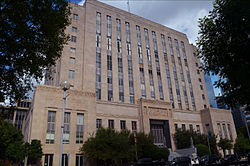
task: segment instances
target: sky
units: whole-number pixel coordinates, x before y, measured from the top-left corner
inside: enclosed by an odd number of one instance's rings
[[[212,10],[213,6],[213,0],[129,0],[130,12],[134,14],[150,20],[171,28],[184,33],[188,36],[189,42],[195,44],[198,34],[199,29],[198,24],[198,19],[208,15],[210,10]],[[123,10],[128,11],[128,6],[127,4],[128,0],[98,0],[100,1]],[[221,93],[218,88],[214,88],[215,96],[217,96]],[[80,5],[84,4],[85,0],[73,0]],[[218,80],[217,76],[212,76],[212,82]]]

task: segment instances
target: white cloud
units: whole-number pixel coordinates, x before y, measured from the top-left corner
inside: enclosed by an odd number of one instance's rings
[[[85,2],[85,0],[81,0],[81,1],[77,3],[82,6],[83,6]]]

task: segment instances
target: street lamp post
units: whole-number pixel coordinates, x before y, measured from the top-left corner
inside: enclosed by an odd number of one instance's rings
[[[64,115],[66,103],[66,91],[70,89],[70,84],[66,81],[62,81],[64,82],[61,82],[60,86],[64,92],[63,99],[62,115],[61,126],[61,133],[60,146],[59,161],[59,166],[63,165],[62,164],[62,158],[63,144],[63,140],[64,124]]]

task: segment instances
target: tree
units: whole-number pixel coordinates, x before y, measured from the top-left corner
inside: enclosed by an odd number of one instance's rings
[[[219,153],[217,149],[216,136],[213,134],[209,132],[209,137],[205,134],[200,134],[192,131],[186,130],[187,131],[183,131],[179,129],[178,129],[176,133],[174,134],[174,138],[177,149],[191,148],[191,143],[190,139],[192,136],[193,142],[193,144],[196,145],[201,144],[206,145],[204,146],[210,146],[211,152],[213,154],[218,154],[219,156]],[[208,144],[208,139],[209,141],[209,145]]]
[[[44,70],[54,65],[56,60],[61,56],[63,45],[67,43],[68,37],[64,31],[66,27],[70,22],[69,18],[70,10],[68,4],[68,0],[38,0],[40,1],[32,0],[15,1],[9,0],[3,0],[0,4],[0,101],[5,101],[6,99],[10,99],[11,103],[25,97],[25,95],[32,86],[32,79],[39,80],[43,78]]]
[[[185,131],[178,129],[174,135],[175,142],[177,149],[179,149],[190,148],[191,146],[190,137],[191,139],[191,132],[188,130],[183,130]]]
[[[43,154],[42,149],[41,141],[39,140],[32,140],[31,143],[26,142],[24,146],[25,146],[25,153],[28,158],[28,164],[37,164],[41,159]]]
[[[224,158],[225,156],[225,150],[229,150],[233,148],[232,141],[225,138],[226,139],[220,139],[219,143],[218,141],[218,146],[223,150]]]
[[[25,156],[25,151],[24,147],[23,136],[20,131],[13,127],[13,126],[2,120],[0,120],[0,159],[4,160],[8,160],[12,162],[13,163],[17,163],[23,160]]]
[[[234,148],[234,149],[238,154],[242,155],[246,155],[246,152],[250,151],[250,142],[247,136],[244,136],[244,134],[240,132],[238,134],[237,132],[237,137],[235,141]]]
[[[87,158],[92,159],[99,161],[103,165],[114,164],[118,164],[129,163],[135,161],[135,149],[137,146],[138,158],[151,158],[157,160],[163,159],[167,161],[169,154],[168,148],[160,148],[153,144],[153,139],[152,135],[148,134],[141,133],[137,133],[137,145],[135,148],[134,138],[133,134],[132,134],[127,130],[123,130],[119,132],[112,129],[104,129],[102,128],[97,131],[96,135],[89,138],[82,146],[81,151]]]
[[[123,159],[130,159],[132,154],[131,152],[132,148],[129,142],[129,132],[127,131],[118,132],[112,129],[108,128],[109,129],[103,129],[103,128],[98,130],[95,136],[96,137],[90,137],[83,145],[81,149],[81,150],[86,157],[97,160],[101,160],[102,161],[107,165],[110,163],[114,163],[116,164],[121,163]]]
[[[249,10],[250,6],[250,0],[244,0],[239,1],[231,0],[216,0],[214,4],[214,9],[210,11],[209,15],[199,20],[199,25],[200,29],[199,33],[200,37],[198,39],[197,45],[199,49],[199,54],[203,61],[203,69],[208,72],[212,72],[212,74],[218,75],[219,79],[215,84],[216,86],[221,88],[223,92],[223,96],[220,99],[230,106],[234,106],[235,104],[246,105],[249,109],[250,105],[250,58],[247,50],[250,50],[250,14]]]
[[[210,153],[209,150],[208,146],[207,146],[203,144],[198,144],[194,146],[197,148],[197,154],[200,158],[201,157],[205,155],[208,155]]]
[[[154,144],[154,139],[152,135],[150,134],[146,134],[142,132],[140,132],[136,134],[136,140],[137,140],[136,144],[137,148],[138,158],[151,158],[154,160],[159,160],[163,159],[166,161],[168,160],[169,152],[168,148],[159,147],[155,145]],[[132,133],[130,136],[130,144],[133,145],[133,149],[135,149],[134,137]]]

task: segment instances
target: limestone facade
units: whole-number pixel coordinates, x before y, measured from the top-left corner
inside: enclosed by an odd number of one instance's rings
[[[53,157],[53,165],[58,165],[60,134],[62,116],[63,90],[58,87],[61,81],[68,80],[72,86],[67,92],[66,108],[65,112],[69,113],[69,134],[68,143],[63,145],[63,154],[68,154],[68,165],[87,165],[86,161],[76,164],[79,158],[81,143],[76,143],[78,119],[78,115],[83,115],[83,143],[89,137],[95,133],[100,124],[104,128],[113,126],[117,130],[121,130],[122,126],[130,130],[136,123],[136,131],[141,131],[147,133],[152,132],[157,135],[165,136],[163,140],[159,139],[156,144],[166,146],[175,150],[173,138],[176,128],[192,129],[198,132],[205,133],[207,123],[212,127],[210,131],[218,135],[217,123],[225,124],[228,135],[232,135],[232,141],[236,138],[234,123],[230,111],[209,108],[209,103],[205,85],[203,72],[199,70],[200,62],[196,55],[196,48],[190,44],[185,34],[119,9],[94,0],[86,0],[84,5],[71,4],[72,23],[66,30],[72,40],[64,47],[62,56],[52,70],[52,79],[46,79],[46,85],[37,86],[29,113],[25,121],[24,134],[27,141],[39,138],[42,142],[44,155],[42,165],[50,165],[52,155]],[[141,41],[142,65],[139,55],[137,26],[140,26]],[[52,122],[52,135],[48,135],[48,126]],[[101,57],[98,62],[100,66],[97,70],[97,53]],[[100,98],[97,98],[97,84],[100,89]],[[149,43],[145,39],[145,31],[148,31]],[[126,27],[129,22],[129,43],[127,39],[128,31]],[[54,140],[51,144],[47,142],[48,137]],[[145,87],[145,96],[142,95],[142,87]],[[97,28],[100,24],[101,30],[97,35]],[[48,117],[49,112],[53,112],[53,118]],[[97,14],[101,18],[97,26]],[[108,16],[111,20],[110,25],[107,25]],[[97,38],[98,34],[101,38],[97,45]],[[171,37],[173,53],[169,43]],[[167,48],[164,50],[163,37]],[[119,28],[121,38],[117,37]],[[111,41],[110,49],[106,44]],[[112,35],[108,36],[108,27]],[[131,83],[131,67],[133,79]],[[108,95],[112,90],[112,98]],[[156,40],[152,40],[155,33]],[[131,49],[128,51],[128,43]],[[132,87],[134,93],[130,92]],[[120,28],[117,27],[120,21]]]

